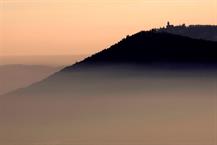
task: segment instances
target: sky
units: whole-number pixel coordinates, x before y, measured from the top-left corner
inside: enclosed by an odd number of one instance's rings
[[[148,30],[155,27],[160,27],[165,25],[168,20],[173,24],[180,24],[184,23],[189,24],[208,24],[217,25],[217,0],[0,0],[0,56],[21,55],[76,55],[91,54],[106,48],[122,39],[124,37],[142,30]]]

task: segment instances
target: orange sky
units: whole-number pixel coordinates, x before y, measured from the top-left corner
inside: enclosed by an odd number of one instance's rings
[[[142,30],[165,25],[166,21],[170,21],[174,24],[179,24],[183,23],[190,24],[217,24],[217,0],[0,0],[0,55],[38,55],[77,54],[88,54],[93,53],[107,47],[121,39],[127,35]]]

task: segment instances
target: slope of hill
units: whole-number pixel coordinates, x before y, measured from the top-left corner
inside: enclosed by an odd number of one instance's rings
[[[168,22],[168,25],[166,27],[158,29],[155,29],[159,32],[166,32],[183,36],[191,37],[191,38],[207,40],[213,41],[217,41],[217,26],[215,25],[195,25],[185,26],[185,24],[177,26],[170,25]]]

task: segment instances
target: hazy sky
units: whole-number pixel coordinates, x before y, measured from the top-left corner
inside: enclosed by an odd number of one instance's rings
[[[46,55],[69,54],[86,54],[93,53],[107,47],[121,39],[127,35],[142,30],[165,25],[166,21],[170,21],[174,24],[179,24],[183,23],[190,24],[217,24],[217,0],[0,0],[0,55]]]

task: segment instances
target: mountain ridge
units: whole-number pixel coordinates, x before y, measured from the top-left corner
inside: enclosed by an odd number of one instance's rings
[[[128,79],[139,78],[143,78],[144,75],[149,76],[154,78],[163,75],[170,76],[175,74],[167,72],[174,71],[180,72],[183,70],[189,70],[190,77],[192,77],[192,71],[201,72],[208,70],[217,70],[217,42],[213,41],[196,39],[164,32],[148,31],[142,31],[131,36],[128,36],[119,42],[106,49],[103,50],[79,62],[65,68],[43,80],[28,87],[8,94],[6,95],[20,94],[18,95],[32,94],[37,95],[46,93],[54,95],[61,95],[61,93],[67,93],[75,95],[84,95],[98,93],[103,94],[108,91],[104,89],[112,86],[115,91],[121,92],[127,89],[135,88],[135,86],[140,88],[143,86],[139,86],[133,83],[121,86],[128,83]],[[98,88],[96,92],[91,92],[94,88]],[[115,80],[112,83],[111,80]]]
[[[89,64],[92,68],[95,65],[106,65],[115,63],[118,64],[125,64],[130,65],[128,64],[136,65],[134,64],[141,65],[153,65],[157,64],[161,65],[162,63],[166,64],[168,61],[168,65],[172,60],[175,63],[181,63],[185,64],[189,63],[200,63],[206,65],[209,63],[217,64],[217,49],[214,47],[217,47],[217,43],[209,40],[201,40],[178,35],[165,32],[147,31],[142,31],[131,36],[128,36],[117,43],[108,48],[101,51],[81,61],[63,69],[65,71],[69,70],[73,67],[78,67],[84,65],[86,68]],[[188,51],[185,47],[193,47]],[[184,54],[188,52],[189,54]],[[166,55],[162,57],[161,55]],[[193,52],[191,49],[194,49]]]

